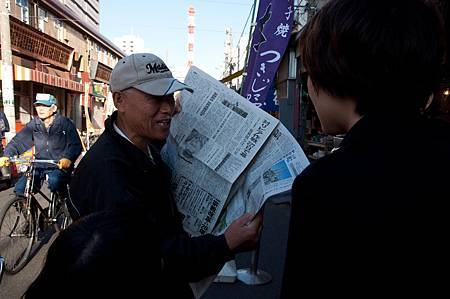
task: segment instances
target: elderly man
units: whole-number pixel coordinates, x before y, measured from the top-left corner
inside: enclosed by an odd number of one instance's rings
[[[141,238],[161,238],[164,288],[166,298],[192,298],[193,294],[188,284],[218,272],[226,261],[232,258],[234,252],[255,246],[258,239],[262,220],[260,215],[251,221],[252,215],[247,214],[232,223],[223,236],[205,235],[191,239],[182,228],[182,222],[170,189],[170,174],[154,145],[159,144],[168,136],[172,117],[175,109],[174,92],[181,90],[193,91],[188,87],[174,78],[164,62],[157,56],[147,53],[129,55],[118,62],[111,75],[111,88],[115,105],[117,109],[106,122],[104,132],[84,157],[76,170],[71,186],[71,193],[73,202],[72,217],[76,218],[104,210],[139,211],[140,215],[144,211],[149,224],[158,226],[158,234]]]
[[[60,168],[55,168],[50,165],[45,164],[37,166],[35,174],[36,178],[34,184],[35,190],[39,190],[43,180],[47,175],[49,188],[52,192],[65,192],[65,185],[69,182],[72,168],[75,161],[81,153],[82,149],[81,142],[77,133],[76,128],[71,120],[63,116],[57,115],[57,100],[52,94],[37,93],[34,105],[38,116],[34,118],[19,132],[14,137],[7,145],[4,152],[4,157],[0,157],[0,166],[8,166],[10,157],[22,154],[33,146],[35,147],[35,159],[42,159],[57,160]],[[16,183],[14,191],[17,196],[23,196],[26,182],[26,178],[23,175]]]

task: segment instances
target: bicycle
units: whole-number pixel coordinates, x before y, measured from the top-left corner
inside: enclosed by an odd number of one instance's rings
[[[13,158],[9,161],[13,163],[22,163],[18,168],[24,168],[22,171],[26,177],[26,183],[24,196],[11,198],[0,212],[0,253],[5,259],[5,271],[10,274],[15,274],[25,267],[31,258],[31,254],[33,246],[37,241],[38,230],[45,231],[52,225],[57,232],[66,228],[72,221],[69,214],[66,200],[71,198],[60,197],[57,192],[51,192],[49,197],[40,190],[34,191],[34,186],[36,163],[44,163],[58,166],[57,161],[51,160],[24,159],[20,158]],[[35,195],[39,194],[48,203],[48,207],[44,208],[39,202]]]

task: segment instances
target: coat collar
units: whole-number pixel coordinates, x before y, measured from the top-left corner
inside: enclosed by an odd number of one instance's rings
[[[117,119],[117,111],[114,111],[112,115],[105,121],[105,130],[107,133],[109,135],[125,149],[129,152],[129,156],[139,160],[145,164],[149,163],[152,164],[160,164],[161,160],[159,152],[154,145],[150,145],[151,153],[153,157],[153,162],[148,156],[132,143],[116,132],[113,125]]]
[[[63,118],[61,115],[57,114],[56,113],[53,121],[50,126],[51,127],[53,127],[60,124],[63,120]],[[44,122],[39,117],[35,116],[34,119],[36,125],[42,129],[40,130],[46,131]]]
[[[340,145],[340,148],[344,148],[352,144],[372,142],[373,143],[381,139],[388,140],[392,138],[397,138],[400,133],[404,136],[411,134],[416,130],[425,119],[419,115],[386,113],[377,113],[379,114],[371,113],[363,116],[347,133]]]

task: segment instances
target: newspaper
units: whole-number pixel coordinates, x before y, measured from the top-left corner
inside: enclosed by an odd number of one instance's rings
[[[163,159],[172,170],[172,185],[178,209],[182,215],[184,229],[193,236],[209,233],[222,234],[231,222],[246,212],[255,214],[269,197],[290,190],[295,177],[310,163],[296,140],[280,122],[242,97],[196,67],[191,68],[184,82],[194,89],[194,94],[185,91],[181,92],[182,112],[175,116],[172,121],[170,134],[161,153]],[[215,278],[215,274],[191,285],[196,298],[200,298]]]
[[[234,183],[249,165],[275,129],[279,122],[276,118],[257,108],[241,96],[196,67],[191,67],[184,82],[194,88],[194,93],[183,91],[181,96],[183,109],[172,121],[170,135],[162,153],[163,158],[172,170],[172,185],[179,210],[184,215],[183,224],[186,231],[193,235],[199,235],[212,232],[220,214],[226,203]]]
[[[285,192],[290,190],[296,176],[300,174],[309,164],[307,157],[295,139],[289,132],[283,124],[279,123],[267,142],[255,158],[251,165],[242,175],[238,182],[238,187],[236,191],[231,193],[231,198],[227,206],[224,210],[217,225],[213,233],[218,234],[223,233],[230,223],[243,214],[248,213],[256,214],[260,209],[268,198],[274,195]]]

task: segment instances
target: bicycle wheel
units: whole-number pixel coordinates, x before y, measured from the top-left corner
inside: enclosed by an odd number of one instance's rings
[[[5,271],[11,274],[14,274],[20,271],[28,263],[32,248],[35,241],[36,231],[36,209],[31,208],[31,213],[27,215],[27,199],[11,198],[0,211],[0,253],[5,259]]]
[[[72,220],[69,213],[66,202],[64,198],[60,198],[58,194],[56,193],[52,193],[51,198],[52,196],[52,202],[54,202],[54,214],[53,212],[54,217],[53,221],[54,223],[54,227],[57,232],[61,231],[68,227],[72,222]]]

